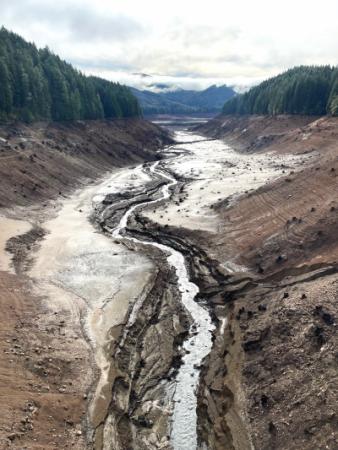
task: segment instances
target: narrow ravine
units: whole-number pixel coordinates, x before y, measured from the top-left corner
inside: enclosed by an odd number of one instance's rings
[[[173,399],[174,406],[170,428],[171,445],[176,450],[197,450],[197,415],[196,410],[197,404],[196,391],[199,380],[199,368],[204,357],[210,352],[212,344],[211,335],[214,326],[208,311],[206,307],[194,300],[200,289],[189,280],[189,276],[184,257],[180,252],[168,246],[154,242],[140,240],[125,233],[130,218],[136,210],[159,203],[169,198],[171,194],[171,190],[177,183],[176,179],[159,169],[159,160],[150,166],[149,172],[166,180],[166,184],[161,187],[161,196],[155,200],[147,201],[134,205],[128,209],[122,217],[117,227],[110,230],[112,237],[123,242],[128,241],[138,244],[156,247],[165,254],[169,265],[175,269],[177,280],[182,302],[193,320],[188,339],[184,342],[184,352],[183,363],[178,372],[173,389],[168,387],[168,397]],[[135,316],[140,305],[136,301],[131,315]]]

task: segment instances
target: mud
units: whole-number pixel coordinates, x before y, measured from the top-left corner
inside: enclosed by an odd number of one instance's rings
[[[178,185],[176,180],[158,168],[158,163],[153,163],[149,169],[145,168],[155,179],[159,178],[167,182],[160,190],[160,198],[132,205],[121,218],[119,223],[114,229],[106,225],[108,219],[113,207],[109,206],[103,210],[100,217],[106,217],[101,223],[108,232],[109,230],[114,238],[119,238],[126,244],[132,243],[138,246],[154,248],[166,256],[166,264],[172,267],[175,271],[180,303],[191,317],[193,326],[186,333],[190,331],[189,338],[185,341],[182,349],[183,353],[182,364],[174,378],[174,386],[164,386],[165,398],[157,393],[156,401],[164,402],[170,400],[166,410],[172,415],[170,423],[170,445],[175,449],[191,449],[197,447],[196,419],[196,398],[195,391],[199,378],[199,371],[195,369],[200,365],[205,355],[209,353],[211,346],[211,332],[213,328],[209,315],[205,307],[198,305],[195,299],[198,289],[196,285],[190,282],[184,258],[181,252],[175,250],[170,246],[161,244],[153,240],[143,240],[124,234],[128,224],[128,220],[137,209],[155,207],[160,203],[170,198],[170,189]],[[151,419],[152,427],[151,442],[159,447],[166,445],[167,437],[163,435],[163,430],[157,430],[157,424]],[[131,314],[132,322],[143,306],[138,299]],[[129,446],[138,447],[142,444],[135,439]],[[168,418],[166,418],[166,429],[169,429]],[[114,204],[119,206],[121,202],[117,200]],[[177,356],[175,355],[172,361],[172,367]],[[173,346],[171,353],[178,350]],[[102,203],[107,204],[107,197]],[[143,444],[150,445],[148,440]],[[170,353],[170,349],[163,348]],[[112,446],[116,448],[116,441]],[[176,342],[178,336],[174,335]],[[139,403],[143,402],[139,398]],[[114,414],[114,409],[110,415]]]
[[[9,241],[13,239],[17,239],[17,237],[28,232],[31,228],[31,224],[28,222],[12,219],[5,217],[0,217],[0,256],[1,254],[0,263],[0,269],[3,271],[14,272],[14,269],[12,265],[12,260],[9,248]]]

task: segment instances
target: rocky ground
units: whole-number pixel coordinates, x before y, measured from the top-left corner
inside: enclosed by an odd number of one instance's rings
[[[228,323],[223,340],[218,336],[205,373],[203,396],[208,392],[209,401],[201,400],[205,415],[201,421],[202,433],[211,443],[209,448],[306,449],[338,449],[338,425],[335,405],[337,404],[337,304],[337,258],[338,254],[336,234],[338,222],[336,196],[338,185],[336,173],[338,157],[338,120],[333,118],[253,117],[236,118],[220,117],[198,129],[208,136],[223,138],[249,157],[257,152],[264,153],[307,155],[311,157],[301,170],[285,169],[285,175],[243,196],[235,204],[225,205],[221,202],[215,205],[222,223],[218,233],[210,237],[207,250],[218,262],[228,258],[237,265],[246,267],[254,283],[243,292],[233,292],[224,296],[229,308]],[[242,434],[238,433],[238,417],[245,430]],[[210,421],[218,424],[210,434]]]

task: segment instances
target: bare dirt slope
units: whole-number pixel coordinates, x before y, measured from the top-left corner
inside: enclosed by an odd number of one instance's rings
[[[146,121],[137,119],[124,119],[125,120],[79,122],[67,123],[42,123],[31,125],[14,124],[10,126],[0,126],[0,206],[4,207],[16,205],[24,206],[33,202],[38,202],[64,195],[67,188],[74,187],[78,185],[80,179],[96,177],[112,167],[119,167],[136,162],[153,159],[155,150],[164,143],[170,141],[165,133],[154,125]]]
[[[246,267],[254,282],[241,292],[225,292],[224,297],[229,306],[228,326],[223,339],[217,339],[204,379],[209,398],[205,412],[208,419],[218,424],[209,435],[210,448],[217,449],[232,448],[281,449],[338,449],[338,423],[336,411],[338,387],[337,338],[338,310],[337,304],[338,262],[337,232],[338,228],[338,119],[307,117],[220,117],[199,128],[206,136],[221,138],[250,157],[251,151],[306,154],[311,157],[302,170],[294,172],[285,166],[285,176],[243,196],[234,205],[220,202],[214,206],[221,218],[222,225],[216,235],[210,235],[206,251],[219,261],[229,258],[233,262]],[[236,437],[236,417],[244,423],[252,442],[241,445]],[[207,422],[201,421],[202,433],[208,434]]]
[[[316,144],[325,145],[329,145],[334,142],[334,134],[331,136],[332,127],[336,122],[336,118],[323,118],[312,116],[285,116],[218,116],[202,125],[197,127],[198,131],[212,138],[221,139],[226,139],[227,143],[238,149],[249,151],[262,149],[266,151],[273,146],[273,150],[276,150],[289,152],[304,151],[304,143],[315,146]],[[292,144],[292,149],[284,146],[287,144]],[[325,130],[325,136],[319,134]],[[306,146],[306,150],[312,147]]]
[[[267,143],[258,150],[266,152],[306,154],[307,159],[302,170],[295,172],[285,165],[284,170],[285,176],[243,196],[240,201],[228,208],[221,203],[215,206],[222,218],[223,227],[220,234],[214,242],[218,252],[228,252],[236,262],[242,263],[260,273],[274,272],[301,264],[307,265],[334,262],[338,254],[336,235],[338,215],[338,206],[336,194],[338,186],[338,120],[334,118],[297,118],[290,117],[270,118],[255,117],[238,119],[236,136],[242,135],[238,140],[233,136],[234,143],[243,150],[253,150],[256,142],[266,139]],[[278,127],[280,132],[274,142],[270,142],[268,138]],[[246,129],[247,139],[239,132],[242,125]],[[234,126],[236,118],[225,119]],[[218,118],[216,123],[218,128],[222,119]],[[300,123],[309,123],[300,127]]]
[[[0,352],[0,389],[1,409],[0,448],[28,448],[32,449],[67,448],[85,448],[81,428],[86,412],[86,392],[81,388],[90,381],[90,365],[88,348],[83,347],[80,330],[75,328],[71,334],[64,333],[64,324],[68,318],[62,315],[50,315],[50,311],[45,307],[43,299],[32,296],[29,289],[29,281],[22,277],[4,272],[0,272],[1,329]],[[65,349],[68,349],[68,357],[65,358]]]

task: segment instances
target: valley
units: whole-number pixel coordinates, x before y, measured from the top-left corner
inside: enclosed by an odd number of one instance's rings
[[[186,130],[186,123],[165,121],[166,132],[162,131],[162,142],[168,142],[151,157],[156,161],[115,169],[102,175],[100,180],[70,191],[55,207],[47,204],[43,216],[31,207],[27,226],[20,218],[20,208],[12,212],[13,234],[2,250],[12,274],[2,271],[3,287],[10,290],[10,277],[16,277],[17,288],[13,293],[18,300],[8,311],[20,317],[20,299],[27,291],[36,327],[28,317],[14,333],[4,330],[5,353],[4,367],[9,375],[13,367],[27,377],[28,386],[8,404],[12,424],[4,425],[1,440],[16,446],[42,441],[41,433],[49,421],[52,444],[45,443],[45,448],[62,447],[108,449],[215,449],[286,448],[293,448],[287,431],[282,428],[285,418],[283,410],[274,408],[274,398],[284,390],[281,371],[288,363],[273,365],[267,373],[254,368],[259,358],[264,367],[277,349],[286,345],[280,322],[288,314],[283,333],[294,335],[292,316],[312,326],[311,309],[330,323],[334,322],[332,313],[316,301],[315,292],[335,282],[334,263],[315,262],[302,266],[296,244],[288,249],[283,220],[271,215],[255,232],[241,231],[235,220],[236,214],[247,215],[245,223],[259,219],[265,210],[249,203],[271,189],[278,198],[279,190],[291,186],[284,180],[292,174],[292,186],[319,164],[318,151],[308,150],[306,139],[297,143],[299,123],[290,118],[287,126],[263,119],[246,124],[248,136],[269,142],[268,134],[258,136],[256,124],[275,135],[279,126],[278,140],[297,146],[297,151],[279,151],[275,148],[250,151],[250,158],[235,131],[230,130],[231,146],[213,136],[220,128],[217,120],[199,125],[197,131]],[[307,353],[309,368],[317,366],[316,344],[296,338],[310,347]],[[271,239],[279,240],[285,261],[276,262]],[[307,407],[302,412],[302,422],[312,424],[314,411]],[[329,339],[328,331],[316,324],[322,345]],[[300,127],[328,126],[305,118]],[[329,371],[314,389],[323,389],[331,377]],[[290,346],[286,358],[299,358],[297,347]],[[321,133],[322,145],[330,145],[330,133]],[[287,308],[275,299],[280,296],[293,303]],[[264,244],[264,236],[272,236],[271,227],[283,226]],[[299,290],[306,305],[293,300]],[[307,435],[294,445],[306,447]],[[259,258],[250,251],[251,247],[261,252]],[[288,205],[296,200],[296,190],[291,196]],[[296,396],[304,395],[300,383]],[[251,149],[255,144],[248,140],[245,145]],[[297,268],[290,265],[297,256]],[[272,384],[266,383],[278,375]],[[304,127],[303,133],[312,138]]]
[[[0,33],[0,450],[338,450],[338,197],[338,77],[337,2],[331,0],[325,9],[315,2],[286,0],[279,5],[266,1],[155,2],[63,0],[56,2],[24,0],[2,3]]]

